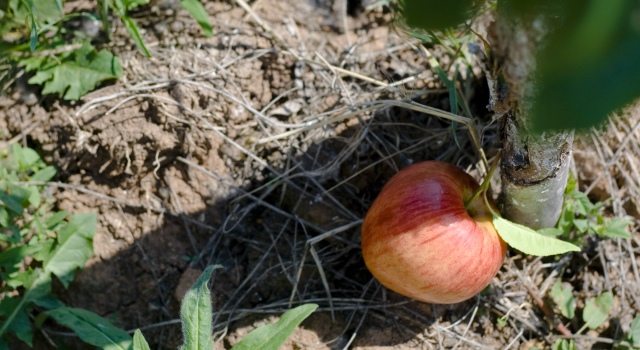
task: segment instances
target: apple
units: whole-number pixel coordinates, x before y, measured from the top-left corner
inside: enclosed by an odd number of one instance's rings
[[[508,247],[498,234],[492,223],[492,214],[481,195],[472,200],[465,209],[465,203],[471,199],[479,186],[473,177],[454,165],[438,161],[426,161],[411,165],[394,175],[383,188],[366,215],[362,227],[362,253],[366,265],[375,278],[387,288],[401,294],[426,303],[449,304],[467,300],[483,290],[497,273],[503,262]]]

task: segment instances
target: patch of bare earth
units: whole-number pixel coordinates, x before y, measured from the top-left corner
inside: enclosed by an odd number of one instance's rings
[[[449,110],[448,92],[438,83],[417,43],[391,29],[391,13],[379,6],[346,17],[339,5],[325,5],[323,1],[289,1],[263,0],[252,3],[250,12],[238,5],[240,1],[205,3],[214,27],[214,38],[203,38],[197,24],[172,1],[156,2],[134,14],[143,26],[153,57],[141,57],[124,34],[115,44],[127,73],[118,84],[95,91],[76,103],[62,103],[49,96],[29,104],[17,89],[0,100],[0,128],[4,142],[13,137],[41,150],[59,170],[55,192],[60,209],[98,213],[99,227],[94,243],[95,255],[68,291],[60,290],[67,304],[96,311],[126,329],[141,328],[154,349],[175,349],[183,341],[178,319],[180,299],[207,265],[222,264],[212,277],[216,348],[229,348],[255,327],[273,321],[289,307],[313,301],[321,308],[301,325],[281,349],[525,349],[533,345],[547,349],[559,336],[558,323],[575,332],[582,324],[563,319],[548,301],[549,287],[558,280],[573,284],[580,310],[586,299],[610,289],[615,295],[614,315],[601,328],[572,336],[582,347],[607,347],[625,331],[638,311],[638,179],[638,118],[614,118],[608,132],[579,138],[576,151],[576,170],[583,188],[599,200],[613,195],[612,214],[635,216],[633,240],[595,240],[581,252],[561,259],[528,257],[511,250],[503,268],[486,291],[469,301],[453,305],[429,305],[410,300],[381,287],[364,267],[359,248],[360,221],[385,181],[400,169],[418,160],[439,159],[457,164],[475,174],[483,174],[466,126],[451,127],[450,121],[392,105],[391,101],[413,100],[440,109]],[[477,118],[477,128],[489,157],[495,154],[497,126],[489,120],[482,80],[471,77],[465,96]],[[51,348],[45,337],[38,337],[37,349]],[[453,72],[446,55],[440,55],[444,69]],[[50,338],[59,334],[47,326],[43,330]],[[544,308],[556,317],[545,317]]]

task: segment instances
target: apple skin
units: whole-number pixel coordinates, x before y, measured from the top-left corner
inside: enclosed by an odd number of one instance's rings
[[[427,161],[414,164],[400,171],[388,181],[367,213],[362,226],[362,253],[366,265],[375,278],[388,288],[398,293],[426,303],[448,304],[460,302],[469,299],[484,289],[500,269],[508,247],[497,233],[493,225],[491,213],[480,196],[465,209],[464,202],[470,198],[479,186],[471,176],[454,165],[438,161]]]

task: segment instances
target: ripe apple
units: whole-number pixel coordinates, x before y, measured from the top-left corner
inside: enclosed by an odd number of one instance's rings
[[[367,213],[362,226],[362,251],[364,260],[371,273],[386,287],[396,292],[423,302],[445,304],[461,302],[474,296],[485,288],[501,267],[508,246],[497,233],[492,222],[492,214],[485,204],[483,196],[479,196],[465,207],[466,203],[480,186],[470,175],[454,165],[438,161],[427,161],[414,164],[402,170],[389,180]]]

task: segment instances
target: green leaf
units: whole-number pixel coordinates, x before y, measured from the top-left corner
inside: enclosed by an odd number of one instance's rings
[[[40,181],[45,182],[50,180],[55,176],[56,172],[56,168],[52,166],[48,166],[36,172],[30,179],[32,181]]]
[[[58,212],[54,213],[46,219],[45,224],[47,228],[47,229],[52,230],[56,226],[59,224],[68,216],[69,212],[65,210]]]
[[[542,235],[531,229],[525,226],[517,224],[496,215],[493,215],[493,223],[498,233],[507,244],[520,251],[527,254],[539,256],[545,256],[561,254],[571,251],[580,251],[580,248],[572,244],[555,238]]]
[[[565,339],[559,339],[554,342],[554,343],[552,347],[552,350],[578,350],[575,343],[573,339],[569,340]]]
[[[635,68],[640,60],[640,32],[637,28],[637,21],[634,16],[640,9],[640,4],[633,0],[615,0],[611,1],[563,2],[574,6],[575,11],[565,11],[565,16],[558,22],[562,24],[550,35],[537,59],[536,78],[538,92],[534,98],[531,111],[532,124],[535,130],[540,131],[555,129],[585,129],[602,124],[611,113],[628,105],[640,96],[640,70]]]
[[[32,345],[32,337],[33,335],[32,328],[27,311],[26,312],[28,301],[22,296],[18,297],[6,297],[0,301],[0,317],[2,320],[0,323],[0,339],[8,332],[12,332],[21,340],[30,346]]]
[[[46,314],[54,319],[58,323],[67,327],[74,331],[84,342],[101,348],[105,350],[129,350],[132,346],[132,337],[125,331],[116,327],[107,320],[92,312],[82,309],[66,307],[62,307],[53,310],[47,311]]]
[[[139,31],[138,27],[132,19],[125,15],[121,15],[121,19],[125,25],[125,27],[131,36],[134,41],[136,45],[145,56],[152,57],[146,46]]]
[[[149,1],[147,0],[117,0],[113,3],[118,7],[119,10],[123,10],[125,11],[121,13],[126,13],[142,5],[149,3]]]
[[[0,265],[8,269],[7,272],[10,273],[12,272],[12,268],[18,269],[21,261],[25,258],[35,253],[43,247],[39,245],[21,245],[16,246],[0,252]]]
[[[36,51],[38,40],[38,35],[37,28],[34,16],[31,16],[31,22],[30,43],[30,50],[32,53]]]
[[[633,347],[637,348],[640,347],[640,317],[635,317],[630,326],[629,335],[628,333],[628,338],[633,346]]]
[[[312,313],[317,309],[318,305],[314,304],[305,304],[288,311],[281,316],[280,320],[273,324],[267,325],[257,328],[252,331],[243,339],[239,343],[232,347],[232,350],[277,350],[293,332],[298,325]]]
[[[621,238],[628,239],[632,236],[627,232],[627,228],[633,223],[631,221],[623,218],[615,217],[607,220],[601,233],[602,236],[609,238]]]
[[[589,229],[590,223],[588,219],[575,219],[574,218],[573,223],[576,228],[580,233],[584,233]]]
[[[28,314],[31,301],[49,295],[51,291],[51,280],[49,274],[41,273],[38,270],[33,272],[38,275],[35,280],[25,287],[26,289],[22,296],[5,298],[0,301],[0,319],[3,319],[0,323],[0,338],[3,338],[6,333],[10,331],[14,333],[17,337],[31,346],[32,334],[32,329]]]
[[[552,237],[556,237],[560,236],[565,232],[561,229],[557,228],[544,228],[537,230],[538,233],[545,236]]]
[[[184,344],[179,348],[182,350],[204,350],[212,349],[213,345],[212,336],[212,309],[210,291],[207,285],[213,271],[222,267],[219,265],[214,265],[208,267],[201,275],[191,289],[186,293],[182,302],[180,314],[181,314],[184,338]]]
[[[563,316],[569,319],[573,319],[575,315],[576,302],[572,292],[572,288],[569,286],[564,286],[563,288],[562,282],[558,280],[553,286],[551,290],[551,294],[552,298],[556,304],[559,308]]]
[[[594,329],[598,327],[604,323],[607,319],[610,312],[613,306],[613,294],[610,292],[604,292],[599,296],[593,299],[588,300],[584,307],[583,314],[583,320],[589,328]]]
[[[7,228],[9,227],[10,223],[10,218],[9,214],[5,208],[3,207],[5,206],[0,205],[0,227]]]
[[[202,29],[206,37],[213,37],[212,26],[209,20],[208,14],[206,10],[202,4],[197,0],[181,0],[182,5],[191,15],[195,19]]]
[[[133,350],[151,350],[144,336],[141,331],[137,329],[134,334],[133,339]]]
[[[58,236],[58,240],[57,244],[51,246],[50,250],[43,253],[43,266],[46,272],[55,274],[66,288],[72,280],[76,269],[82,268],[90,256],[93,252],[93,247],[92,240],[96,230],[96,214],[77,214],[72,216],[68,224],[61,228]]]
[[[575,199],[575,213],[579,215],[586,216],[591,212],[592,212],[594,208],[594,204],[590,200],[586,194],[577,190],[570,194],[571,198]]]
[[[15,159],[17,163],[20,170],[25,171],[34,170],[33,167],[37,166],[41,160],[41,159],[37,152],[31,148],[25,147],[24,148],[20,146],[15,142],[12,147],[12,155]]]
[[[33,299],[33,303],[43,308],[48,309],[53,309],[66,306],[65,305],[65,304],[52,294],[48,294],[41,297]]]
[[[463,23],[473,17],[479,8],[479,5],[483,2],[471,0],[451,0],[447,1],[437,0],[402,0],[400,6],[402,15],[406,20],[407,25],[429,31],[437,31],[456,26]]]
[[[45,69],[39,69],[37,73],[28,82],[32,84],[44,84],[43,94],[56,93],[61,95],[68,100],[76,100],[95,88],[97,84],[103,81],[118,78],[122,76],[122,67],[119,58],[115,57],[111,52],[104,50],[97,52],[90,44],[86,43],[82,47],[74,51],[68,58],[53,66]]]
[[[21,203],[21,200],[12,195],[10,195],[2,191],[0,191],[0,204],[4,203],[4,204],[7,208],[8,209],[16,215],[22,215],[22,213],[24,209]]]

